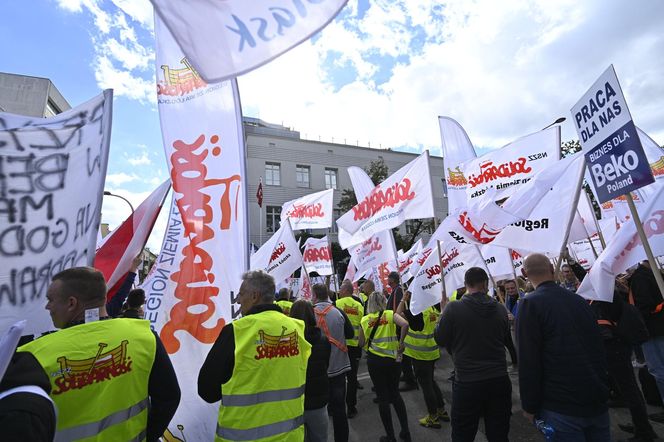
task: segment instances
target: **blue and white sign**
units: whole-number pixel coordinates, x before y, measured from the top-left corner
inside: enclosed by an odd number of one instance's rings
[[[612,64],[599,78],[571,110],[574,122],[586,159],[598,199],[602,203],[654,182],[654,177],[638,136]]]

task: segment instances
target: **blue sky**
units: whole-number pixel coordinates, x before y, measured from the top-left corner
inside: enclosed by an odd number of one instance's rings
[[[238,79],[245,114],[292,127],[310,139],[338,140],[418,151],[429,148],[438,155],[440,142],[436,116],[448,115],[462,123],[480,153],[539,129],[561,116],[569,116],[569,109],[609,64],[614,63],[635,121],[659,143],[664,145],[664,34],[661,30],[664,2],[641,0],[626,2],[618,0],[505,1],[351,0],[337,18],[313,38],[276,60]],[[107,189],[123,193],[137,204],[167,176],[155,103],[152,10],[148,0],[24,0],[3,2],[0,29],[3,52],[0,71],[50,78],[73,106],[112,86],[115,91],[113,135]],[[121,201],[107,201],[104,207],[104,218],[114,226],[128,214]],[[563,140],[576,137],[570,121],[563,124]],[[151,239],[150,246],[158,248],[161,239]]]

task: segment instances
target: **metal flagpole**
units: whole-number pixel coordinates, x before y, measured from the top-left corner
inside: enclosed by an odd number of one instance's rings
[[[562,261],[562,256],[567,246],[567,242],[571,229],[574,219],[574,214],[577,209],[578,203],[583,182],[586,168],[585,161],[586,161],[584,156],[583,161],[584,165],[581,169],[579,175],[577,183],[576,191],[574,199],[572,206],[572,210],[569,216],[566,231],[557,262],[555,268],[555,275],[557,279]]]
[[[586,228],[577,206],[576,213],[579,217],[581,219],[583,226],[585,234],[586,232],[586,237],[588,240],[590,244],[591,249],[596,260],[598,257],[598,255],[590,235]]]
[[[514,265],[513,258],[512,260],[513,253],[511,248],[508,248],[509,258],[511,266],[515,284],[517,284],[517,289],[518,287],[518,278],[516,273],[516,269]]]
[[[497,285],[495,280],[489,269],[488,264],[484,258],[478,245],[474,244],[475,247],[477,252],[485,264],[486,270],[496,292],[497,294]]]
[[[658,264],[654,256],[646,235],[643,229],[643,226],[633,200],[631,193],[627,193],[626,197],[633,221],[634,221],[637,231],[650,265],[652,271],[656,280],[659,289],[661,293],[664,293],[664,281],[661,273],[659,270]]]
[[[591,202],[590,198],[588,194],[584,189],[584,192],[587,202],[588,205],[592,214],[593,220],[595,224],[602,247],[604,250],[606,247],[606,242],[595,212],[595,211],[591,203]]]

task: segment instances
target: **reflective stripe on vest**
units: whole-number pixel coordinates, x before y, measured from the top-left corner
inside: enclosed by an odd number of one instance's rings
[[[303,418],[307,362],[312,348],[305,338],[303,321],[285,316],[276,310],[269,310],[245,316],[233,322],[235,350],[235,363],[231,379],[221,387],[222,396],[217,423],[216,440],[242,441],[255,440],[275,442],[289,442],[302,441],[304,437]],[[288,375],[275,376],[276,372]]]
[[[148,407],[149,401],[147,398],[134,405],[126,409],[118,411],[105,417],[97,422],[93,422],[57,431],[55,438],[55,442],[63,442],[87,438],[94,436],[100,433],[110,426],[118,424],[127,421],[141,412]],[[143,440],[145,437],[145,429],[141,434],[137,435],[134,440]]]
[[[252,441],[268,437],[272,437],[293,431],[304,424],[304,416],[302,415],[291,419],[287,420],[252,428],[244,430],[224,427],[217,425],[216,433],[219,438],[236,441]]]
[[[329,342],[343,352],[346,353],[348,352],[347,346],[333,337],[330,332],[326,320],[326,314],[335,306],[331,304],[321,310],[317,308],[314,309],[317,318],[317,325],[327,337]]]
[[[340,298],[335,301],[335,305],[346,313],[354,329],[354,337],[346,339],[346,346],[359,347],[359,333],[361,320],[364,315],[364,308],[360,302],[349,296]]]
[[[440,356],[440,350],[434,339],[434,333],[437,321],[440,315],[438,311],[432,307],[428,307],[422,314],[424,325],[423,331],[418,332],[409,329],[406,337],[404,341],[404,354],[416,360],[428,361],[437,360]]]
[[[268,402],[275,402],[289,400],[297,398],[303,395],[305,390],[305,384],[299,387],[289,389],[268,391],[252,394],[222,395],[222,399],[221,401],[224,406],[250,406]]]
[[[377,313],[370,314],[362,318],[361,325],[366,341],[371,335],[373,326],[371,321],[383,321],[386,323],[378,323],[376,332],[371,342],[371,345],[368,351],[380,356],[386,356],[392,358],[396,358],[399,343],[399,339],[396,334],[396,326],[393,319],[394,312],[387,309],[379,319]]]
[[[150,321],[124,318],[81,324],[43,336],[19,348],[33,354],[49,376],[51,383],[51,397],[57,406],[59,413],[56,431],[56,440],[68,441],[93,437],[95,441],[139,440],[145,437],[148,411],[148,382],[156,353],[156,339],[150,328]]]

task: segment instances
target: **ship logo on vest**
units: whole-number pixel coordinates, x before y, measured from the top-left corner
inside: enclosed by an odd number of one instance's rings
[[[257,343],[255,359],[258,360],[266,358],[271,359],[278,357],[281,358],[286,358],[299,355],[298,336],[296,329],[286,335],[286,327],[282,326],[281,335],[269,335],[263,330],[259,330],[259,337]]]
[[[357,307],[345,306],[344,305],[343,309],[346,314],[355,316],[359,315],[359,311]]]
[[[93,384],[107,381],[130,372],[132,363],[131,358],[127,356],[127,349],[128,341],[124,339],[118,347],[105,351],[104,350],[109,344],[99,343],[96,355],[86,359],[74,360],[61,355],[57,360],[61,369],[51,374],[55,379],[56,388],[52,392],[53,395],[57,395],[62,394],[70,390],[76,390],[85,388]]]

